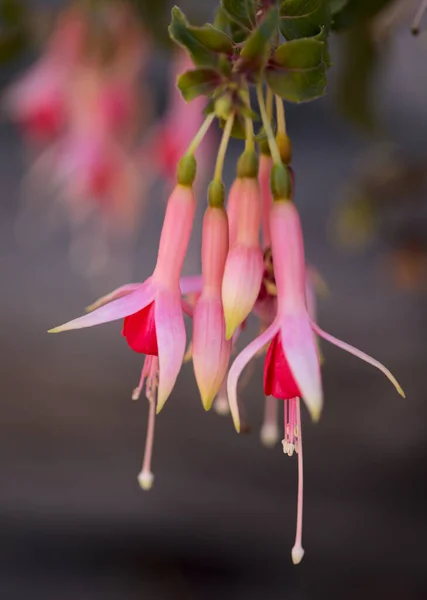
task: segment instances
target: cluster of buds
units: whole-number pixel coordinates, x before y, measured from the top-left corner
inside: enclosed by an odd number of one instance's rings
[[[239,96],[224,107],[223,84],[220,88],[220,102],[208,115],[178,164],[176,184],[169,198],[160,239],[157,261],[152,275],[144,283],[123,285],[89,307],[89,313],[56,328],[52,332],[83,328],[123,319],[123,336],[134,351],[146,355],[140,381],[132,396],[138,398],[145,382],[150,407],[146,450],[139,481],[144,490],[150,488],[153,481],[151,461],[155,417],[171,394],[184,360],[186,345],[185,314],[192,318],[192,355],[195,377],[204,409],[209,410],[217,396],[224,413],[225,393],[236,431],[242,430],[237,391],[238,379],[248,362],[265,351],[264,372],[265,420],[261,435],[264,442],[273,445],[278,437],[278,403],[284,404],[283,452],[288,456],[297,455],[299,476],[296,537],[292,552],[293,563],[300,563],[304,553],[302,545],[303,469],[301,399],[315,422],[319,419],[323,405],[321,366],[316,335],[321,337],[377,367],[388,377],[402,396],[403,391],[391,373],[381,363],[325,332],[316,324],[310,270],[306,263],[300,219],[294,200],[295,180],[291,166],[291,145],[286,128],[283,100],[275,92],[275,80],[257,81],[256,89],[263,134],[259,140],[255,136],[247,86],[251,78],[241,76],[253,63],[258,70],[252,33],[239,55],[230,57],[241,85]],[[207,191],[208,203],[203,222],[202,247],[202,275],[180,277],[194,218],[196,201],[193,189],[197,166],[195,153],[214,120],[218,115],[224,126],[213,177]],[[241,120],[244,125],[245,148],[237,163],[237,176],[227,196],[222,177],[224,162],[229,141]],[[259,321],[261,333],[229,363],[240,331],[252,313]],[[259,24],[254,34],[262,33],[262,44],[273,35],[278,11],[274,8],[257,16]],[[203,28],[190,28],[175,11],[171,28],[173,36],[182,38],[182,26],[197,38]],[[273,99],[275,95],[277,131],[273,130]],[[260,141],[260,157],[255,142]],[[225,53],[224,43],[217,52]]]

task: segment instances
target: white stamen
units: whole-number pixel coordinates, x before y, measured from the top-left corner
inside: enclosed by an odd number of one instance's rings
[[[138,482],[141,488],[145,491],[146,491],[150,490],[153,484],[154,478],[154,474],[150,471],[141,471],[138,476]]]
[[[226,416],[230,413],[230,409],[227,394],[227,378],[225,377],[222,383],[217,396],[214,401],[213,406],[216,413],[221,416]]]
[[[304,550],[301,546],[297,546],[295,545],[292,549],[291,553],[292,559],[293,564],[296,565],[300,563],[301,562],[304,555]]]
[[[141,392],[141,387],[137,386],[139,387],[134,388],[133,392],[132,393],[131,399],[134,401],[138,400],[140,396]]]
[[[149,401],[149,409],[146,440],[143,463],[141,471],[138,477],[138,482],[143,490],[150,490],[153,484],[154,476],[151,470],[151,463],[154,440],[156,408],[157,372],[158,374],[158,358],[154,356],[146,357],[149,373],[147,374],[146,395]]]
[[[282,440],[283,452],[286,454],[290,457],[291,457],[296,449],[296,448],[294,444],[289,442],[285,439]]]
[[[277,422],[278,412],[278,403],[277,399],[271,396],[267,396],[265,399],[264,412],[264,422],[260,434],[261,442],[268,447],[273,447],[279,441],[279,430]]]

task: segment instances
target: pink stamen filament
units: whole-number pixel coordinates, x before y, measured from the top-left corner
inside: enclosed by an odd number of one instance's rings
[[[158,382],[158,358],[154,356],[149,356],[149,371],[146,384],[146,396],[149,402],[149,410],[147,430],[143,462],[141,471],[138,476],[138,481],[142,489],[147,490],[151,489],[153,483],[154,477],[151,467],[152,456],[154,440],[156,409],[156,394]]]
[[[297,521],[295,542],[291,552],[293,564],[299,564],[304,556],[304,550],[302,546],[302,531],[303,509],[303,457],[302,442],[301,427],[300,404],[299,397],[294,401],[296,412],[296,427],[295,434],[297,438],[298,466],[298,484],[297,507]]]

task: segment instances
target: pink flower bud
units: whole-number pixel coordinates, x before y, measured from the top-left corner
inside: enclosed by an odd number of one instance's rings
[[[209,410],[226,374],[230,356],[231,342],[225,340],[225,322],[221,296],[221,285],[228,248],[228,228],[227,215],[224,209],[216,207],[208,207],[205,214],[203,226],[202,253],[202,264],[203,284],[202,293],[196,304],[193,319],[193,362],[195,375],[204,408]]]
[[[261,286],[264,267],[263,262],[263,255],[259,241],[259,232],[261,215],[260,196],[258,182],[251,178],[243,178],[242,183],[242,189],[238,204],[238,214],[237,237],[228,254],[225,269],[222,285],[222,297],[226,326],[226,338],[230,339],[238,326],[244,321],[251,311],[257,299]]]

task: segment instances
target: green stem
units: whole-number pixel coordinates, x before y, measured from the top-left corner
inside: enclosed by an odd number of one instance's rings
[[[275,164],[282,165],[281,157],[280,154],[271,125],[270,121],[267,114],[263,94],[262,85],[261,83],[257,85],[257,96],[262,120],[264,128],[266,133],[271,155]]]
[[[286,127],[285,112],[283,102],[281,98],[277,95],[275,96],[276,106],[276,112],[277,118],[278,132],[286,135]]]
[[[266,96],[266,111],[270,122],[272,121],[273,115],[273,93],[270,87],[267,87]]]
[[[226,152],[228,145],[234,121],[234,113],[231,113],[226,122],[223,133],[218,152],[214,175],[214,181],[222,182],[222,175]]]
[[[208,115],[197,133],[190,144],[186,153],[186,155],[193,155],[202,141],[207,132],[215,117],[215,112]]]
[[[245,131],[246,135],[245,150],[253,152],[255,150],[254,139],[254,132],[252,119],[249,117],[245,117]]]

